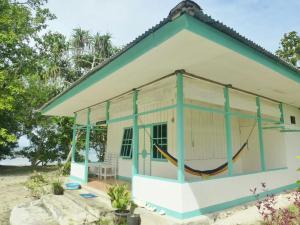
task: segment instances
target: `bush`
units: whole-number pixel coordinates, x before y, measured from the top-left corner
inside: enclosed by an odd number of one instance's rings
[[[64,176],[70,175],[71,166],[71,162],[70,161],[66,162],[62,167],[61,170],[61,174]]]
[[[30,191],[32,196],[36,198],[40,198],[45,192],[44,188],[48,183],[48,182],[44,175],[40,174],[35,171],[34,172],[29,178],[26,182],[25,185]]]
[[[127,210],[130,204],[131,200],[131,196],[129,191],[127,187],[127,185],[119,185],[115,184],[117,185],[110,186],[107,193],[109,196],[111,201],[112,207],[113,207],[119,210]]]
[[[261,200],[260,199],[260,195],[255,192],[257,192],[257,188],[255,188],[249,191],[253,192],[252,193],[257,199],[256,203],[255,205],[257,209],[263,220],[263,224],[266,225],[298,225],[300,220],[300,192],[296,191],[292,193],[292,197],[289,198],[293,203],[290,207],[286,208],[281,208],[277,209],[276,206],[277,202],[274,195],[267,195],[267,197]],[[267,191],[265,183],[262,183],[262,191]]]
[[[52,193],[55,195],[63,195],[64,193],[64,189],[62,185],[62,182],[59,180],[52,182]]]

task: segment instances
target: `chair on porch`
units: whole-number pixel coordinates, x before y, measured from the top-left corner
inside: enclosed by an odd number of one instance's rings
[[[105,156],[103,163],[102,162],[99,166],[99,170],[98,177],[99,179],[103,179],[102,178],[106,180],[107,177],[112,177],[116,179],[117,174],[118,156],[117,154],[111,153],[106,153]]]

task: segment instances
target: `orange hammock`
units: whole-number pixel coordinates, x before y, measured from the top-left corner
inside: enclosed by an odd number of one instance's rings
[[[227,170],[228,168],[228,162],[225,163],[214,169],[206,170],[202,170],[204,171],[194,169],[185,164],[184,167],[186,172],[197,176],[213,176],[223,172]],[[154,143],[154,145],[159,152],[169,161],[173,164],[173,165],[178,166],[178,161],[175,157],[170,154],[165,150],[164,150],[156,143]],[[238,151],[233,157],[232,159],[234,163],[237,159],[238,159],[242,152],[248,144],[248,139],[241,147]]]

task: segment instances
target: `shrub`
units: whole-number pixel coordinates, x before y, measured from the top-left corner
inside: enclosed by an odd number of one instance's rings
[[[63,195],[64,191],[64,189],[62,185],[62,182],[59,180],[52,182],[52,193],[55,195]]]
[[[115,184],[117,185],[110,186],[107,193],[109,196],[111,201],[112,207],[113,207],[119,210],[127,210],[129,206],[131,201],[130,202],[131,197],[130,193],[127,187],[127,185],[119,185]]]
[[[44,186],[45,187],[48,183],[48,182],[44,175],[40,174],[35,171],[34,172],[29,178],[26,182],[25,185],[30,191],[32,196],[36,198],[40,198],[45,192]]]
[[[62,167],[61,170],[61,174],[64,176],[70,175],[71,166],[71,162],[70,161],[66,162]]]
[[[299,191],[295,191],[289,199],[293,201],[293,204],[287,208],[281,208],[277,209],[275,206],[277,202],[274,195],[267,195],[267,197],[261,200],[260,199],[260,195],[255,192],[257,192],[257,188],[256,188],[249,190],[251,191],[253,195],[255,195],[257,200],[255,205],[257,209],[263,220],[263,224],[266,225],[297,225],[300,220],[300,193]],[[262,183],[262,191],[267,191],[265,183]]]

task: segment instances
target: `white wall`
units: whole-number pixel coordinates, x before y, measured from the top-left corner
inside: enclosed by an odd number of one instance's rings
[[[85,176],[85,167],[84,163],[78,163],[72,162],[71,164],[71,168],[70,175],[78,178],[84,180]]]
[[[185,109],[185,155],[186,159],[185,163],[193,168],[201,170],[213,169],[227,162],[225,124],[224,116],[220,114],[205,112],[189,109]],[[149,86],[139,91],[138,100],[138,109],[139,113],[163,107],[172,105],[176,103],[176,82],[174,76],[158,83]],[[222,110],[224,102],[223,88],[209,83],[193,79],[184,78],[184,87],[185,103],[204,106]],[[238,160],[234,162],[234,174],[256,172],[261,170],[260,153],[258,138],[257,123],[249,140],[248,148],[243,151]],[[264,130],[265,153],[267,169],[272,169],[286,166],[285,153],[283,149],[284,142],[281,133],[277,130]],[[144,125],[167,122],[168,127],[168,150],[175,158],[177,154],[176,147],[176,112],[174,108],[163,112],[155,112],[147,115],[139,116],[139,126]],[[233,155],[237,152],[247,139],[255,121],[254,119],[242,119],[232,116],[232,129]],[[233,112],[256,114],[256,97],[232,90],[230,92],[230,101]],[[132,126],[132,121],[127,121],[110,124],[108,128],[108,151],[112,151],[119,154],[120,152],[124,128]],[[132,95],[128,95],[111,103],[110,112],[110,118],[113,119],[122,116],[129,116],[132,112]],[[168,162],[151,161],[151,168],[148,170],[147,175],[157,176],[176,179],[177,175],[177,168]],[[278,120],[280,115],[278,104],[263,100],[261,102],[262,111],[266,117]],[[119,159],[119,175],[131,177],[131,159]],[[201,177],[185,174],[188,180],[202,179]],[[143,158],[139,156],[140,172],[143,168]],[[150,162],[146,160],[146,166],[150,168]],[[226,171],[218,176],[223,176],[228,173]],[[142,135],[140,130],[140,143],[142,142]],[[210,105],[208,102],[215,103]]]

